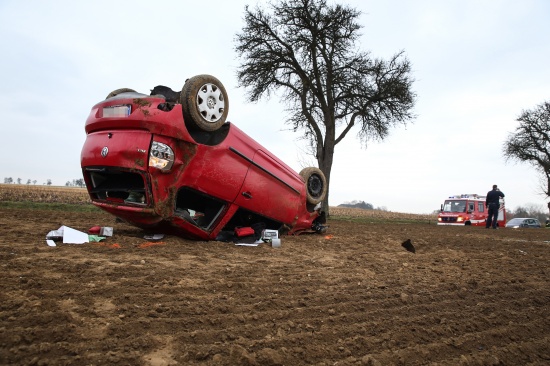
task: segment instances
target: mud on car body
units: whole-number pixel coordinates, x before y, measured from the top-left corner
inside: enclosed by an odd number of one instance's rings
[[[221,232],[260,223],[268,229],[279,230],[280,234],[324,231],[324,214],[320,208],[327,191],[326,179],[318,168],[305,168],[299,174],[230,122],[226,122],[229,104],[227,94],[221,82],[211,75],[199,75],[187,80],[179,93],[165,86],[156,86],[148,96],[127,88],[115,90],[93,107],[85,124],[86,138],[81,155],[81,165],[87,188],[93,204],[127,222],[144,229],[161,230],[192,239],[205,240],[216,239]]]

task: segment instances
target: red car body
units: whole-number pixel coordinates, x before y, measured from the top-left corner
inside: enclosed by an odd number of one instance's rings
[[[168,103],[162,95],[150,96],[128,91],[104,100],[93,107],[85,124],[86,138],[81,154],[81,165],[86,185],[93,204],[133,225],[153,231],[164,231],[192,239],[215,240],[222,230],[231,232],[236,227],[262,222],[268,228],[291,234],[317,231],[323,215],[318,205],[308,203],[305,179],[233,124],[226,121],[216,132],[191,130],[185,124],[181,103]],[[168,168],[156,165],[158,160],[172,162]]]

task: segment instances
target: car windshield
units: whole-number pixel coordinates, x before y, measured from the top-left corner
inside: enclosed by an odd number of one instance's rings
[[[466,208],[466,201],[462,200],[448,200],[444,202],[443,212],[465,212]]]

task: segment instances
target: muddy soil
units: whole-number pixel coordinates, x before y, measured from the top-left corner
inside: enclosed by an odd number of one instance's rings
[[[147,242],[144,231],[115,221],[108,214],[6,209],[0,209],[0,365],[425,365],[548,365],[550,361],[550,229],[509,229],[489,230],[473,227],[440,227],[428,224],[357,223],[331,220],[328,234],[283,237],[281,248],[237,246],[221,242],[193,242],[169,235],[159,242]],[[47,247],[44,235],[63,224],[84,232],[94,225],[114,227],[114,236],[101,243]],[[406,251],[401,243],[409,238],[417,252]]]

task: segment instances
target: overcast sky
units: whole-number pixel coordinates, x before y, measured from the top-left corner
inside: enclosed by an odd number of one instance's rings
[[[416,0],[341,0],[340,4],[347,4],[361,11],[362,37],[357,47],[375,57],[387,58],[403,49],[413,66],[414,90],[419,97],[414,112],[418,116],[412,124],[394,129],[385,141],[369,143],[365,149],[352,132],[337,146],[331,180],[330,206],[360,199],[393,212],[429,213],[437,209],[447,196],[462,193],[484,194],[496,183],[506,195],[508,209],[532,204],[546,209],[545,197],[539,194],[540,179],[534,168],[525,164],[505,163],[501,148],[508,134],[514,131],[520,113],[550,99],[550,1],[544,0]],[[212,74],[222,81],[230,95],[229,119],[297,171],[313,159],[304,155],[306,143],[284,124],[286,114],[277,97],[255,104],[245,103],[245,90],[237,87],[236,71],[238,64],[234,39],[243,26],[244,6],[266,2],[241,0],[179,1],[96,1],[34,1],[0,0],[0,86],[1,134],[0,183],[5,177],[36,180],[40,185],[50,178],[55,186],[81,177],[80,152],[85,139],[84,123],[92,106],[114,89],[126,87],[146,93],[159,83],[180,90],[186,78],[199,74]]]

